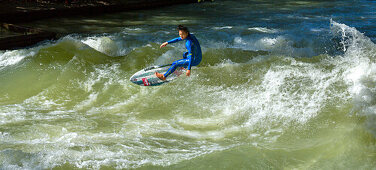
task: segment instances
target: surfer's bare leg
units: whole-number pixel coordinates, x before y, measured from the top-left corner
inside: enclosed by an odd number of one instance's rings
[[[156,72],[155,73],[155,74],[158,78],[162,80],[166,80],[166,78],[163,74]]]

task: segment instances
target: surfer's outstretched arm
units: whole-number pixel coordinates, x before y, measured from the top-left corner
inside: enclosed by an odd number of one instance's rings
[[[169,41],[167,41],[168,43],[169,44],[177,42],[182,40],[182,38],[180,37],[176,37],[178,38],[175,38]]]
[[[175,38],[169,41],[165,42],[162,44],[161,44],[160,48],[167,46],[167,44],[175,43],[176,42],[180,41],[183,39],[180,37],[176,38]]]

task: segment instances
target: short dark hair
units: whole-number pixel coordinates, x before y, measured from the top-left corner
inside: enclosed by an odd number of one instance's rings
[[[184,31],[188,33],[189,33],[189,32],[188,28],[182,25],[178,25],[178,28],[176,29]]]

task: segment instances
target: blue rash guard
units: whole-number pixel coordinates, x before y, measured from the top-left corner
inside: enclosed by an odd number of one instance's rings
[[[172,65],[164,75],[166,78],[172,73],[179,67],[184,67],[190,70],[192,66],[196,66],[201,62],[202,58],[202,54],[200,45],[198,41],[194,35],[190,34],[189,34],[185,40],[186,40],[185,45],[188,51],[183,54],[183,59],[178,60],[173,62]],[[179,37],[168,41],[168,44],[174,43],[183,40]]]

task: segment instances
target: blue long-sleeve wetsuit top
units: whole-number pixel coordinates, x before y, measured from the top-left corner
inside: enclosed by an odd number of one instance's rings
[[[192,66],[196,66],[197,65],[201,62],[202,58],[202,53],[200,45],[198,41],[194,35],[193,34],[189,34],[185,40],[186,40],[185,45],[188,52],[186,56],[188,60],[188,62],[187,69],[190,70]],[[168,41],[168,44],[174,43],[183,40],[179,37]]]

